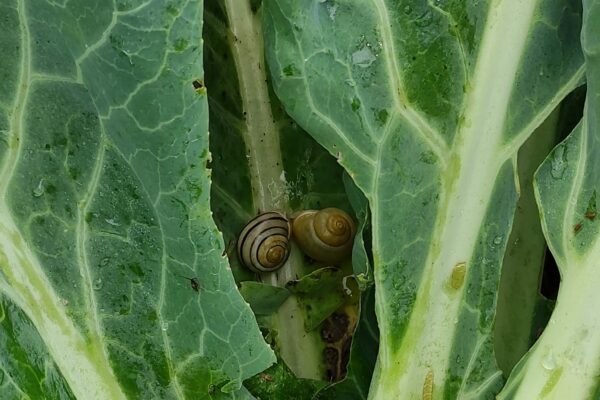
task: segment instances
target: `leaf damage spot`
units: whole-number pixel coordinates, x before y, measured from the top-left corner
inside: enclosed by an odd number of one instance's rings
[[[321,338],[326,345],[323,352],[323,361],[325,365],[325,379],[331,382],[339,381],[345,378],[347,373],[347,367],[349,360],[353,333],[356,327],[357,321],[356,315],[349,313],[347,307],[345,309],[336,311],[323,322],[320,333]]]
[[[566,147],[565,145],[560,145],[554,150],[553,157],[551,163],[551,174],[554,179],[562,179],[567,166]]]
[[[597,203],[596,198],[597,194],[595,189],[588,203],[588,206],[585,213],[585,218],[592,221],[596,219],[597,213]]]
[[[192,82],[192,84],[194,89],[198,94],[205,95],[206,93],[206,88],[203,80],[197,79]]]

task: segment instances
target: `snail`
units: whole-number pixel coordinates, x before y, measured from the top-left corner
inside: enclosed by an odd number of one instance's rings
[[[303,211],[292,215],[292,227],[293,237],[302,251],[310,257],[318,261],[333,264],[343,261],[351,255],[354,237],[356,232],[355,223],[349,215],[340,209],[332,208],[326,208],[320,211],[312,210]]]
[[[290,251],[290,244],[291,228],[289,220],[282,214],[277,212],[267,212],[259,215],[249,222],[243,229],[239,237],[237,247],[238,255],[243,264],[254,272],[272,272],[282,267],[288,258]]]

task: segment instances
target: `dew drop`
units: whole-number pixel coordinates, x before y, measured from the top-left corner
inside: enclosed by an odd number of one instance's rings
[[[412,7],[410,5],[406,5],[404,8],[404,12],[406,15],[410,15],[412,12]]]
[[[40,197],[44,194],[45,190],[43,182],[44,182],[44,179],[40,179],[40,180],[37,186],[33,191],[33,196],[36,197]]]
[[[553,157],[551,163],[551,174],[553,178],[558,179],[562,179],[567,164],[565,154],[565,146],[558,146],[554,152]]]
[[[542,365],[544,369],[549,370],[554,370],[556,367],[556,361],[553,354],[551,350],[544,356],[544,357],[542,361]]]
[[[366,68],[370,66],[376,59],[375,55],[374,55],[369,46],[366,45],[360,49],[356,51],[352,54],[352,63],[362,68]]]
[[[103,284],[103,282],[101,278],[97,278],[99,279],[94,280],[93,285],[93,289],[96,290],[100,290],[102,288]]]
[[[164,322],[161,325],[161,330],[163,331],[167,331],[168,329],[168,323]]]
[[[109,218],[111,219],[105,219],[105,222],[113,226],[119,226],[121,225],[117,222],[116,222],[114,218]]]
[[[338,6],[339,5],[335,4],[333,5],[328,5],[327,7],[329,15],[330,20],[334,22],[335,18]]]
[[[494,245],[500,245],[502,242],[502,236],[499,235],[495,237],[493,241]]]
[[[414,24],[419,27],[422,28],[428,27],[433,21],[433,15],[431,10],[427,10],[415,20]]]

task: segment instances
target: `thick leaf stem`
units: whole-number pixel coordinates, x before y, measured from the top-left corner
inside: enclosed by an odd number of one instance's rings
[[[380,307],[378,316],[382,324],[382,343],[378,367],[372,386],[370,399],[413,398],[423,392],[423,384],[433,369],[433,392],[436,397],[442,394],[437,392],[446,385],[454,342],[462,329],[476,329],[459,322],[464,305],[463,297],[467,284],[454,291],[448,292],[447,287],[456,266],[466,263],[465,282],[469,280],[472,265],[476,260],[474,255],[481,241],[480,236],[500,170],[507,160],[498,158],[511,92],[511,82],[514,82],[535,7],[535,3],[508,1],[492,5],[495,9],[487,24],[471,85],[464,105],[465,119],[453,145],[450,166],[445,173],[440,205],[425,271],[407,330],[399,348],[394,349],[385,343],[387,335],[394,336],[385,322],[388,318]],[[385,293],[376,291],[378,305],[389,301]],[[375,234],[374,246],[382,246],[385,239]],[[373,212],[375,224],[385,225],[385,221],[377,221],[377,211]],[[509,232],[505,232],[500,243],[504,243]],[[383,279],[381,270],[375,282]],[[482,332],[481,343],[485,341],[486,333]],[[458,394],[464,395],[462,386]],[[512,38],[505,38],[510,33]]]
[[[580,273],[562,281],[556,307],[542,336],[529,353],[517,366],[507,385],[498,398],[502,400],[509,399],[559,399],[563,398],[582,399],[594,398],[598,389],[597,378],[600,373],[600,321],[594,312],[600,305],[600,298],[598,290],[598,279],[590,279],[591,276],[597,275],[597,257],[591,262],[580,266]]]
[[[237,70],[243,107],[245,126],[242,130],[251,177],[251,183],[255,207],[261,212],[275,210],[289,212],[287,189],[281,153],[279,130],[274,120],[266,72],[260,13],[252,11],[249,1],[225,0],[231,35],[229,39]],[[317,335],[305,333],[304,322],[304,314],[295,296],[290,296],[273,317],[273,327],[277,331],[276,340],[281,356],[289,367],[299,378],[321,379],[321,361]],[[285,265],[275,273],[262,274],[261,279],[275,286],[284,286],[289,281],[302,275],[303,259],[296,250]]]

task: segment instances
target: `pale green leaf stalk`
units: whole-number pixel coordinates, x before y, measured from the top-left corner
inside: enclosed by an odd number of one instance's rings
[[[369,399],[477,399],[493,397],[502,387],[502,375],[495,364],[492,333],[499,274],[518,194],[515,166],[518,148],[583,77],[582,58],[577,41],[581,12],[576,5],[553,1],[492,0],[475,2],[372,0],[265,0],[264,7],[267,58],[276,91],[289,114],[339,160],[369,200],[372,218],[377,318],[381,334],[378,361],[369,392]]]
[[[207,52],[205,59],[211,112],[211,143],[214,160],[213,209],[220,227],[229,239],[229,256],[238,281],[256,280],[278,288],[311,272],[311,267],[307,266],[302,252],[293,244],[290,258],[283,267],[272,273],[253,274],[238,262],[235,247],[237,237],[243,226],[260,212],[277,211],[290,215],[295,210],[308,208],[316,202],[332,205],[339,203],[343,188],[341,180],[342,170],[324,150],[281,111],[268,82],[264,56],[261,14],[258,5],[246,0],[216,0],[206,3],[206,28],[205,33]],[[272,332],[273,343],[281,358],[298,378],[324,379],[323,343],[318,330],[307,331],[307,315],[296,295],[290,295],[276,307],[268,325]],[[316,181],[324,183],[329,176],[331,193],[317,191],[312,186]],[[298,192],[303,194],[303,203],[298,207]],[[314,178],[311,174],[321,172],[321,177]],[[301,176],[293,176],[294,169],[298,170]],[[337,176],[340,182],[330,182]]]
[[[51,1],[3,0],[0,5],[0,194],[0,398],[5,399],[205,399],[215,392],[222,398],[244,398],[241,382],[273,363],[275,355],[264,342],[251,311],[238,292],[223,254],[223,241],[212,220],[209,206],[208,135],[208,110],[205,90],[194,90],[193,81],[202,82],[202,1]]]
[[[600,284],[600,220],[597,215],[597,194],[600,190],[600,40],[600,0],[586,1],[584,3],[584,23],[581,39],[585,56],[587,75],[587,93],[584,117],[578,126],[565,141],[555,148],[538,170],[535,179],[536,197],[540,208],[543,230],[561,272],[561,283],[556,305],[548,325],[539,340],[522,361],[517,365],[499,399],[596,399],[600,397],[600,317],[597,311],[600,306],[600,296],[598,288]]]

